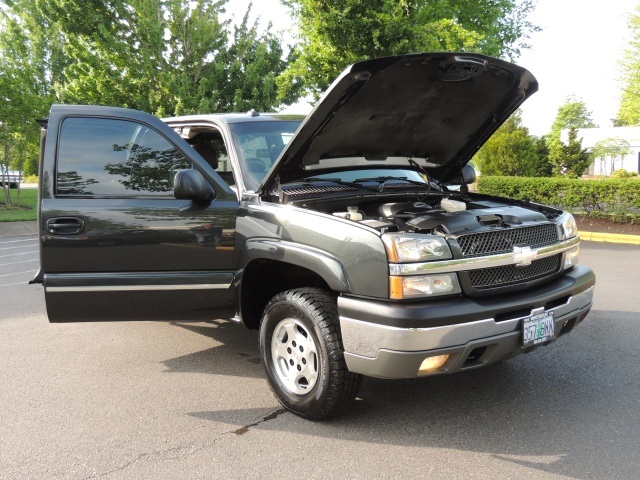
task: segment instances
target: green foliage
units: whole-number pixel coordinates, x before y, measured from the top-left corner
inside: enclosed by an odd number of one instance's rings
[[[55,56],[51,54],[52,50],[43,39],[45,25],[42,21],[42,16],[35,12],[31,15],[23,9],[11,9],[2,5],[0,9],[0,163],[8,169],[22,171],[26,161],[32,162],[39,157],[39,127],[34,119],[44,117],[52,97],[47,75],[47,66],[54,61]],[[11,197],[14,193],[5,188],[4,199],[10,206],[13,202]]]
[[[502,125],[497,130],[482,147],[474,157],[474,163],[484,175],[529,176],[536,174],[538,162],[537,146],[533,138],[528,134],[528,129],[522,126],[520,114],[516,112]]]
[[[232,30],[230,22],[221,18],[227,0],[115,0],[107,2],[95,0],[0,0],[0,100],[0,136],[0,163],[32,175],[38,172],[40,130],[34,119],[46,117],[51,103],[112,105],[143,110],[162,116],[214,112],[245,111],[254,108],[263,111],[273,111],[282,101],[295,99],[295,92],[279,92],[276,80],[285,67],[280,39],[268,29],[263,33],[259,32],[257,23],[249,24],[250,6],[241,24]]]
[[[575,130],[581,128],[592,128],[597,126],[593,121],[591,116],[592,114],[587,108],[585,102],[573,96],[569,96],[565,101],[565,103],[558,108],[557,114],[551,128],[551,132],[546,137],[547,145],[549,153],[549,160],[553,167],[553,171],[555,175],[579,176],[588,167],[589,163],[580,171],[578,171],[581,166],[586,159],[581,153],[581,140],[575,139],[567,145],[563,144],[560,138],[562,129],[569,129],[571,135],[571,130]]]
[[[628,27],[630,31],[630,41],[621,64],[623,73],[622,78],[622,89],[620,103],[614,125],[617,126],[633,126],[640,125],[640,5],[638,5],[635,12],[629,16]]]
[[[246,12],[242,23],[231,31],[230,21],[220,19],[228,0],[164,0],[120,0],[105,4],[98,2],[87,12],[85,0],[37,0],[44,2],[44,9],[52,22],[58,25],[65,39],[64,53],[66,60],[56,91],[60,100],[66,103],[81,103],[123,106],[143,110],[163,116],[215,112],[241,111],[253,108],[269,112],[279,105],[279,98],[288,98],[286,94],[279,94],[276,79],[285,68],[280,39],[269,30],[260,34],[257,23],[248,24],[250,10]]]
[[[592,119],[592,112],[588,110],[584,101],[574,96],[568,96],[563,104],[558,108],[556,117],[552,125],[550,135],[559,138],[561,130],[566,129],[592,128],[597,126]]]
[[[618,160],[622,161],[623,158],[631,151],[629,142],[624,139],[618,137],[608,138],[596,143],[591,150],[594,157],[600,160],[601,171],[594,173],[606,175],[613,173],[616,169],[615,167]]]
[[[317,98],[347,65],[370,58],[423,51],[473,51],[510,58],[517,57],[529,33],[538,29],[525,19],[527,15],[535,6],[532,0],[495,0],[491,2],[468,2],[464,0],[415,1],[401,0],[336,0],[329,2],[322,0],[283,0],[298,23],[301,39],[293,60],[280,81],[283,91],[299,90],[303,86]]]
[[[535,137],[534,139],[537,156],[537,162],[535,168],[535,177],[548,177],[552,176],[553,172],[553,166],[549,159],[549,150],[546,137]]]
[[[37,176],[38,172],[39,164],[39,155],[34,152],[27,157],[24,162],[23,167],[23,172],[26,177]],[[36,145],[38,140],[35,140]]]
[[[592,156],[588,153],[586,149],[583,149],[581,139],[577,139],[577,128],[571,127],[568,133],[568,143],[558,142],[559,148],[550,149],[549,159],[553,169],[553,173],[557,176],[566,176],[570,178],[579,178],[589,166],[592,160]]]
[[[638,176],[638,173],[632,172],[630,172],[624,169],[618,169],[613,171],[610,177],[615,179],[620,178],[633,178]]]
[[[560,178],[535,178],[493,177],[483,176],[478,179],[478,189],[480,193],[524,200],[549,205],[578,214],[599,218],[605,218],[624,223],[640,223],[640,179],[597,179],[591,180]]]

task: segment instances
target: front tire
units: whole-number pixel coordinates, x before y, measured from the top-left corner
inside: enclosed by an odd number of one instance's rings
[[[321,289],[301,288],[283,292],[275,296],[265,308],[260,327],[260,350],[268,382],[273,392],[283,406],[293,413],[307,419],[320,420],[335,414],[354,400],[361,381],[361,376],[348,371],[345,364],[335,296]]]

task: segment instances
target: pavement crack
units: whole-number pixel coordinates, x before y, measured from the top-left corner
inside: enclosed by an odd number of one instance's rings
[[[268,421],[272,420],[276,418],[287,411],[284,409],[277,409],[260,420],[256,422],[249,424],[237,429],[232,432],[227,433],[233,433],[237,435],[242,435],[248,432],[250,428],[261,424]]]
[[[84,480],[90,480],[107,476],[125,470],[134,464],[147,457],[162,455],[183,450],[192,450],[191,454],[212,447],[223,436],[233,433],[237,435],[242,435],[248,432],[250,428],[274,419],[287,411],[284,409],[278,409],[273,411],[256,422],[246,425],[235,430],[227,431],[219,434],[219,436],[212,441],[198,447],[192,446],[179,446],[161,450],[156,450],[139,454],[137,457],[129,461],[118,467],[103,473],[97,474],[84,478]]]
[[[122,465],[117,468],[111,470],[103,473],[84,478],[84,480],[89,480],[104,477],[112,474],[118,472],[120,472],[126,469],[130,466],[138,462],[144,458],[149,456],[160,455],[185,449],[190,447],[178,446],[163,450],[156,450],[139,454],[137,457]]]

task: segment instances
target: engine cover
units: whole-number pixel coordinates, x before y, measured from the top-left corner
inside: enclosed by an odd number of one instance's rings
[[[444,233],[454,235],[476,231],[482,231],[516,227],[541,223],[548,223],[548,219],[541,213],[517,206],[506,206],[501,208],[476,209],[454,212],[447,212],[439,211],[415,217],[406,222],[406,228],[421,232],[430,232],[439,227]]]

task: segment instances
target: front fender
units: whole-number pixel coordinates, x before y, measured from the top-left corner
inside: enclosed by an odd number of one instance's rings
[[[248,264],[255,260],[272,260],[303,267],[319,275],[334,292],[351,292],[351,285],[347,274],[340,261],[325,251],[312,247],[282,240],[271,238],[255,238],[247,241],[240,254],[239,261],[239,275],[237,281],[241,280],[241,273]]]

